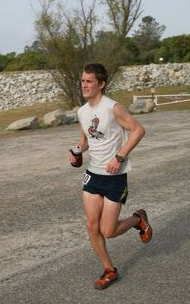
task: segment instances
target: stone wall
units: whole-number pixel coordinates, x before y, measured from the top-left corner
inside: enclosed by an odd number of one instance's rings
[[[27,71],[23,72],[4,72],[0,73],[0,111],[25,106],[29,106],[38,103],[52,102],[57,100],[62,92],[59,86],[54,80],[50,72],[44,71]]]
[[[153,64],[141,66],[135,66],[122,68],[122,73],[116,85],[113,85],[113,89],[117,88],[120,89],[126,89],[131,91],[135,88],[142,89],[140,88],[151,87],[149,88],[158,87],[176,86],[185,85],[190,85],[190,63],[173,63],[173,64],[170,63],[166,64],[161,64],[159,65]]]
[[[51,73],[47,71],[29,71],[24,72],[4,72],[0,73],[0,111],[24,106],[28,106],[37,103],[52,102],[58,100],[62,91],[59,86],[53,79]],[[175,63],[173,64],[163,64],[157,65],[153,64],[142,66],[123,67],[120,76],[110,84],[111,90],[120,89],[126,89],[131,91],[135,88],[155,87],[166,86],[190,85],[190,63],[179,64]]]

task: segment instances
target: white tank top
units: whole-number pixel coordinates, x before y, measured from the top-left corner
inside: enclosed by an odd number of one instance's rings
[[[115,155],[124,145],[128,138],[127,131],[120,126],[117,122],[113,113],[114,106],[117,102],[103,95],[101,101],[95,106],[92,108],[88,102],[84,105],[78,110],[78,118],[84,132],[87,137],[89,148],[89,163],[88,170],[94,173],[104,175],[114,175],[106,172],[106,168],[109,162]],[[122,174],[127,172],[132,169],[128,158],[122,165],[121,170],[116,174]]]

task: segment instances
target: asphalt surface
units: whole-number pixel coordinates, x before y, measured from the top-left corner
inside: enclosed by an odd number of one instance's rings
[[[65,126],[53,129],[24,132],[20,135],[0,138],[0,157],[1,161],[0,184],[1,197],[0,212],[1,219],[0,224],[1,240],[0,257],[0,304],[60,304],[94,304],[98,303],[135,304],[145,303],[150,304],[190,304],[190,231],[189,227],[190,219],[190,198],[189,194],[190,184],[190,111],[176,112],[153,113],[137,117],[146,128],[146,136],[131,154],[131,158],[133,169],[129,175],[129,183],[130,193],[128,201],[122,212],[122,216],[129,215],[138,208],[145,208],[148,212],[149,218],[154,230],[153,239],[149,244],[142,244],[137,231],[133,229],[126,234],[108,241],[109,250],[120,275],[119,280],[107,289],[103,291],[94,290],[93,283],[100,275],[102,270],[99,262],[92,251],[85,229],[85,218],[83,212],[81,198],[81,179],[88,157],[87,153],[84,160],[84,168],[76,169],[69,166],[66,155],[69,147],[76,143],[79,133],[78,125]]]

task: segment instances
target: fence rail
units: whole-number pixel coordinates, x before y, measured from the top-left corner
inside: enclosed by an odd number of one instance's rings
[[[159,106],[171,104],[177,103],[186,102],[190,101],[190,94],[179,94],[171,95],[173,94],[167,95],[157,95],[151,94],[153,95],[142,95],[144,96],[138,95],[140,96],[134,95],[133,98],[133,103],[134,103],[139,99],[151,99],[155,104],[155,106]],[[159,102],[160,99],[172,99],[171,101],[167,102]],[[185,98],[185,97],[189,99],[182,99],[180,98]]]

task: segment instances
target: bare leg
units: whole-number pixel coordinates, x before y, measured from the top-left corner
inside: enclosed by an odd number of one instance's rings
[[[126,232],[133,227],[139,224],[140,220],[141,219],[136,216],[132,216],[128,218],[122,220],[118,220],[120,213],[122,205],[122,204],[114,202],[111,201],[106,198],[104,198],[104,206],[101,219],[101,230],[103,234],[106,238],[112,238],[122,234]]]
[[[94,195],[84,191],[83,193],[83,197],[84,207],[87,219],[87,230],[94,250],[100,259],[102,263],[104,268],[109,268],[113,270],[114,268],[110,257],[108,252],[106,248],[106,243],[105,239],[100,230],[100,224],[104,203],[104,202],[103,198],[99,195]]]

